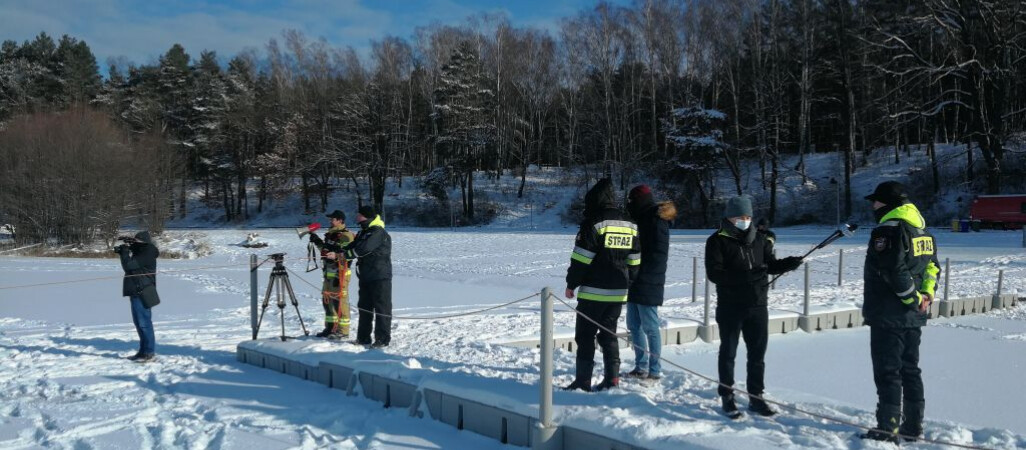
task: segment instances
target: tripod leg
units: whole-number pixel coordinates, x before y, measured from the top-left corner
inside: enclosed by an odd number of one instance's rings
[[[269,281],[261,308],[259,319],[257,323],[257,326],[253,333],[253,340],[258,339],[257,338],[264,314],[269,305],[269,302],[272,289],[274,285],[274,277],[272,276]]]
[[[290,280],[287,275],[283,278],[284,286],[291,300],[292,305],[294,306],[302,328],[304,335],[309,336],[309,331],[305,328],[305,324],[301,316],[300,311],[298,307],[298,301],[294,293]]]
[[[279,283],[277,289],[277,302],[279,309],[280,313],[281,325],[281,340],[286,341],[287,337],[285,333],[285,327],[284,312],[285,308],[284,291],[284,285],[285,281],[279,275]]]

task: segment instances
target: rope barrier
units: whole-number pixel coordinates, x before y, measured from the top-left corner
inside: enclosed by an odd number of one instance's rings
[[[788,410],[820,419],[869,431],[875,430],[901,439],[915,439],[916,441],[975,450],[990,450],[985,447],[976,446],[929,439],[924,437],[908,436],[869,427],[842,419],[802,409],[792,405],[768,399],[762,396],[752,394],[742,389],[724,384],[710,377],[654,354],[647,350],[642,350],[650,356],[654,357],[669,365],[719,386],[727,388],[752,398],[761,400]],[[567,307],[573,308],[579,317],[583,317],[601,330],[611,334],[618,339],[630,344],[630,340],[616,335],[615,331],[610,330],[591,318],[578,311],[564,299],[550,292],[550,297],[554,298]],[[631,344],[631,348],[641,350]]]
[[[496,305],[486,308],[469,312],[432,316],[400,316],[384,314],[379,312],[364,309],[350,305],[349,309],[367,313],[380,315],[394,319],[409,320],[434,320],[461,317],[479,314],[490,311],[506,307],[540,296],[540,293],[535,293],[528,296],[501,304]],[[320,292],[320,288],[302,277],[291,269],[286,268],[286,270],[294,275],[302,281]]]
[[[5,286],[0,286],[0,290],[7,290],[24,288],[66,284],[104,280],[128,278],[142,276],[154,276],[160,274],[176,273],[223,268],[240,267],[244,266],[248,267],[248,263],[244,264],[237,264],[199,267],[186,269],[160,270],[155,272],[126,275],[121,275],[91,278],[50,282],[23,285]]]

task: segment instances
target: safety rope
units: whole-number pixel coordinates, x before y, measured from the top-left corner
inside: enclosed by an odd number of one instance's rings
[[[876,431],[902,439],[914,439],[920,442],[977,450],[990,450],[986,447],[983,447],[930,439],[923,437],[903,435],[870,427],[842,419],[802,409],[792,405],[768,399],[762,396],[752,394],[742,389],[724,384],[715,379],[654,354],[646,349],[641,349],[632,345],[631,348],[643,351],[653,358],[657,358],[664,363],[717,385],[745,395],[788,410],[831,422],[850,426],[867,431]],[[630,340],[625,337],[618,336],[614,331],[607,328],[595,320],[577,310],[564,299],[550,292],[550,296],[569,308],[573,308],[579,317],[583,317],[600,329],[629,344]]]
[[[24,285],[4,286],[0,286],[0,290],[7,290],[24,288],[66,284],[104,280],[127,278],[142,276],[154,276],[158,274],[162,274],[186,272],[204,270],[224,268],[239,267],[243,266],[239,264],[233,264],[229,265],[207,266],[185,269],[161,270],[149,273],[131,274],[81,279],[70,280],[31,284]],[[244,265],[248,267],[248,262]]]
[[[506,307],[540,296],[540,293],[535,293],[528,296],[501,304],[478,310],[467,312],[443,315],[429,316],[401,316],[385,314],[374,311],[351,306],[351,310],[355,310],[379,315],[395,319],[408,320],[433,320],[462,317],[479,314]],[[298,274],[290,269],[286,269],[305,283],[318,290],[317,286],[303,278]]]

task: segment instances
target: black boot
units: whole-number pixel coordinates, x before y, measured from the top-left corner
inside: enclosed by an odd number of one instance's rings
[[[903,405],[903,421],[899,428],[899,432],[904,440],[908,442],[913,442],[924,433],[922,424],[925,410],[925,402],[905,402]]]
[[[888,405],[878,404],[876,413],[877,419],[877,427],[860,436],[860,438],[891,442],[897,444],[901,442],[896,433],[899,433],[900,407],[895,405]]]
[[[776,415],[777,413],[768,403],[763,400],[759,398],[751,397],[749,405],[749,410],[755,413],[765,417],[770,417]]]
[[[587,392],[591,392],[592,388],[591,384],[594,362],[580,359],[578,358],[576,366],[576,378],[571,384],[562,388],[565,390],[581,390]]]
[[[742,413],[738,410],[733,393],[729,394],[721,397],[722,404],[722,408],[724,412],[729,418],[733,419],[737,419],[741,417]]]
[[[323,338],[328,337],[332,332],[332,327],[328,326],[327,325],[324,329],[315,335],[316,337]]]
[[[618,387],[620,362],[618,358],[604,358],[604,378],[601,383],[594,387],[594,391],[601,391],[613,388]]]

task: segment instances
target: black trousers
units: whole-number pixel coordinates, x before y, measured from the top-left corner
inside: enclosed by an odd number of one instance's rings
[[[615,334],[602,330],[594,323],[582,317],[577,317],[575,325],[575,341],[578,347],[576,356],[578,378],[585,376],[590,378],[594,362],[596,335],[598,343],[602,350],[606,376],[616,377],[619,373],[619,348]],[[603,327],[615,333],[618,320],[621,314],[623,302],[605,302],[580,299],[576,309],[582,314],[594,320]]]
[[[390,343],[392,304],[392,288],[391,279],[378,280],[366,281],[360,280],[358,293],[359,297],[358,303],[359,313],[357,336],[357,341],[364,344],[371,343],[372,324],[373,328],[374,342]]]
[[[895,426],[903,409],[907,429],[913,431],[921,431],[922,416],[925,402],[924,397],[924,387],[919,366],[919,353],[922,331],[920,327],[902,328],[871,326],[871,353],[874,377],[878,398],[878,421],[889,429]]]
[[[766,306],[760,307],[716,307],[715,317],[719,328],[720,347],[718,358],[719,382],[730,387],[735,384],[734,373],[735,361],[739,337],[743,337],[747,350],[747,391],[760,396],[764,391],[765,356],[768,340],[768,311]],[[720,396],[731,394],[733,390],[721,385],[717,388]]]

